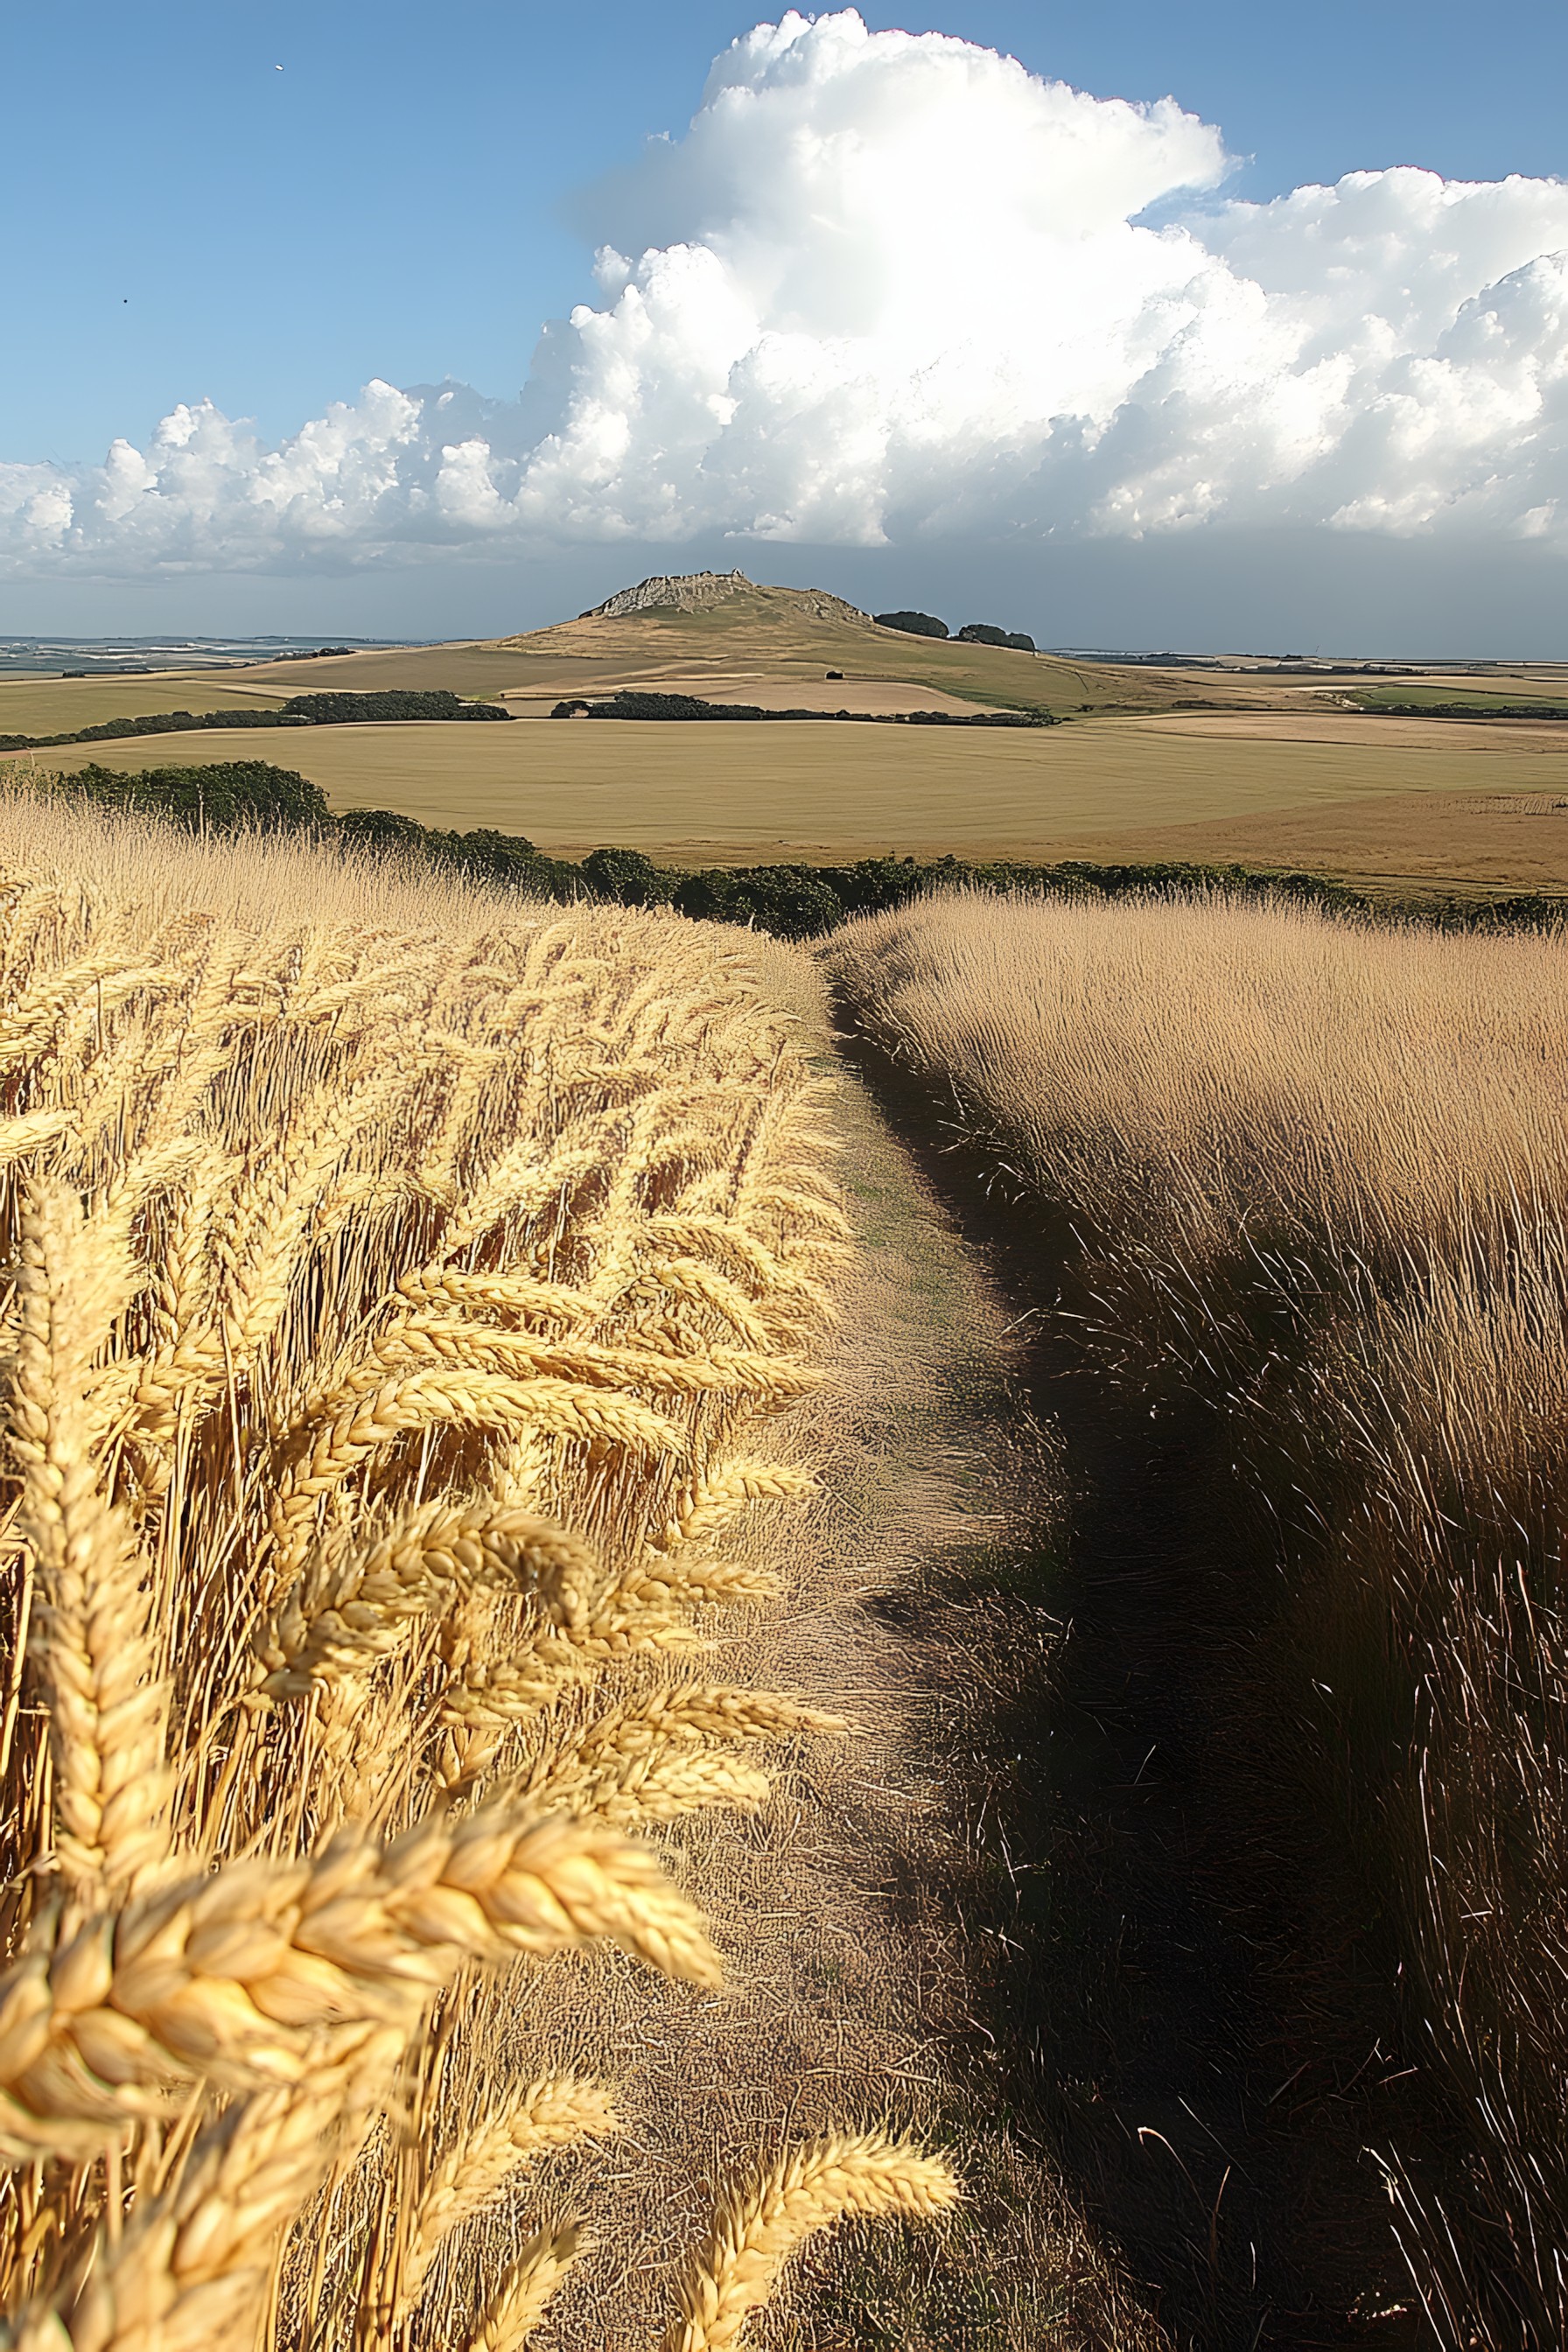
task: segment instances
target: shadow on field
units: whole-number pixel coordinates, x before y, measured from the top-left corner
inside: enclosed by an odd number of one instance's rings
[[[1421,2345],[1375,2151],[1394,2148],[1419,2167],[1426,2135],[1412,2074],[1398,2056],[1397,1964],[1340,1867],[1310,1757],[1301,1753],[1269,1620],[1284,1595],[1264,1529],[1248,1536],[1224,1510],[1223,1424],[1110,1396],[1076,1360],[1052,1308],[1070,1276],[1066,1237],[1037,1205],[1004,1197],[979,1155],[949,1140],[930,1094],[851,1034],[843,1055],[1020,1318],[1025,1360],[1011,1388],[975,1404],[1007,1489],[1011,1537],[996,1549],[966,1546],[881,1604],[931,1655],[949,1768],[971,1811],[964,1944],[985,1959],[972,1988],[974,2071],[1014,2126],[1046,2138],[1089,2219],[1121,2247],[1176,2345],[1200,2352]]]

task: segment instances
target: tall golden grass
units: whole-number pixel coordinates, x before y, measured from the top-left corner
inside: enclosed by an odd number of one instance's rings
[[[1332,1775],[1372,1909],[1393,1920],[1407,2010],[1407,2059],[1440,2094],[1458,2154],[1447,2168],[1387,2162],[1415,2296],[1440,2343],[1544,2350],[1568,2339],[1568,1657],[1562,1570],[1568,1502],[1568,971],[1560,940],[1352,927],[1297,909],[1207,902],[1092,905],[951,898],[852,926],[830,951],[842,993],[858,1025],[928,1084],[943,1116],[1054,1219],[1074,1274],[1075,1326],[1096,1363],[1145,1396],[1175,1390],[1215,1409],[1239,1493],[1292,1579],[1290,1715]]]
[[[782,1693],[723,1686],[704,1672],[704,1621],[768,1584],[726,1541],[744,1515],[808,1492],[811,1480],[767,1450],[765,1420],[808,1390],[849,1245],[819,1081],[722,935],[639,915],[531,910],[262,843],[209,845],[16,803],[0,809],[0,1257],[8,1269],[7,1656],[0,1738],[5,1956],[0,1994],[0,2308],[26,2352],[175,2352],[203,2345],[508,2348],[523,2343],[587,2240],[564,2222],[518,2231],[518,2179],[545,2151],[617,2129],[612,2085],[520,2065],[518,2025],[571,2019],[574,1989],[545,1963],[597,1947],[708,1987],[721,1970],[699,1908],[631,1830],[767,1799],[761,1745],[840,1727]],[[672,2342],[729,2344],[798,2239],[847,2212],[929,2213],[956,2194],[947,2168],[900,2140],[861,2138],[795,2152],[756,2211],[730,2197],[670,2304]]]

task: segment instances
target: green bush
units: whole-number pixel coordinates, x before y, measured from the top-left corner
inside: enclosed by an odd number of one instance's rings
[[[596,849],[583,860],[582,872],[596,896],[626,906],[645,906],[669,902],[672,877],[657,866],[645,854],[634,850],[607,847]]]
[[[92,763],[63,780],[64,788],[107,806],[164,815],[189,829],[275,831],[305,828],[326,830],[334,823],[321,789],[299,773],[258,761],[233,761],[206,764],[172,765],[124,774]]]
[[[824,934],[844,919],[845,907],[834,889],[811,868],[794,865],[738,870],[707,869],[679,882],[670,900],[677,911],[693,918],[748,924],[785,940],[801,940]]]
[[[377,808],[347,812],[336,820],[339,837],[345,846],[382,853],[403,851],[419,853],[426,847],[430,837],[428,830],[416,821],[394,812]]]

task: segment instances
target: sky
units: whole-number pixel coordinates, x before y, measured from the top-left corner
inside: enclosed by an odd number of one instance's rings
[[[271,630],[439,636],[532,626],[652,571],[714,566],[1023,628],[1049,643],[1557,654],[1568,631],[1568,6],[1327,4],[1307,13],[1228,5],[993,5],[773,16],[712,5],[369,5],[10,4],[0,9],[8,362],[0,373],[0,631]]]

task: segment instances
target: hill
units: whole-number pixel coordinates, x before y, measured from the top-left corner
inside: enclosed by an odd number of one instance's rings
[[[1047,709],[1064,714],[1156,712],[1193,699],[1193,682],[1179,673],[1074,663],[1010,649],[918,638],[879,626],[866,613],[828,591],[760,584],[738,572],[652,577],[627,588],[575,619],[493,639],[254,666],[244,674],[256,686],[287,683],[296,692],[320,687],[436,687],[525,703],[653,685],[720,698],[765,700],[770,686],[782,701],[805,701],[816,692],[837,708],[881,710],[919,706]]]
[[[495,642],[494,649],[555,665],[592,665],[596,681],[629,664],[643,680],[713,692],[729,675],[771,672],[784,681],[821,680],[828,669],[843,672],[844,707],[858,708],[857,687],[895,681],[966,703],[1005,709],[1153,710],[1169,707],[1174,698],[1165,676],[1106,667],[1091,668],[1019,651],[915,637],[879,625],[868,614],[827,591],[762,585],[735,572],[648,579],[573,621]]]

